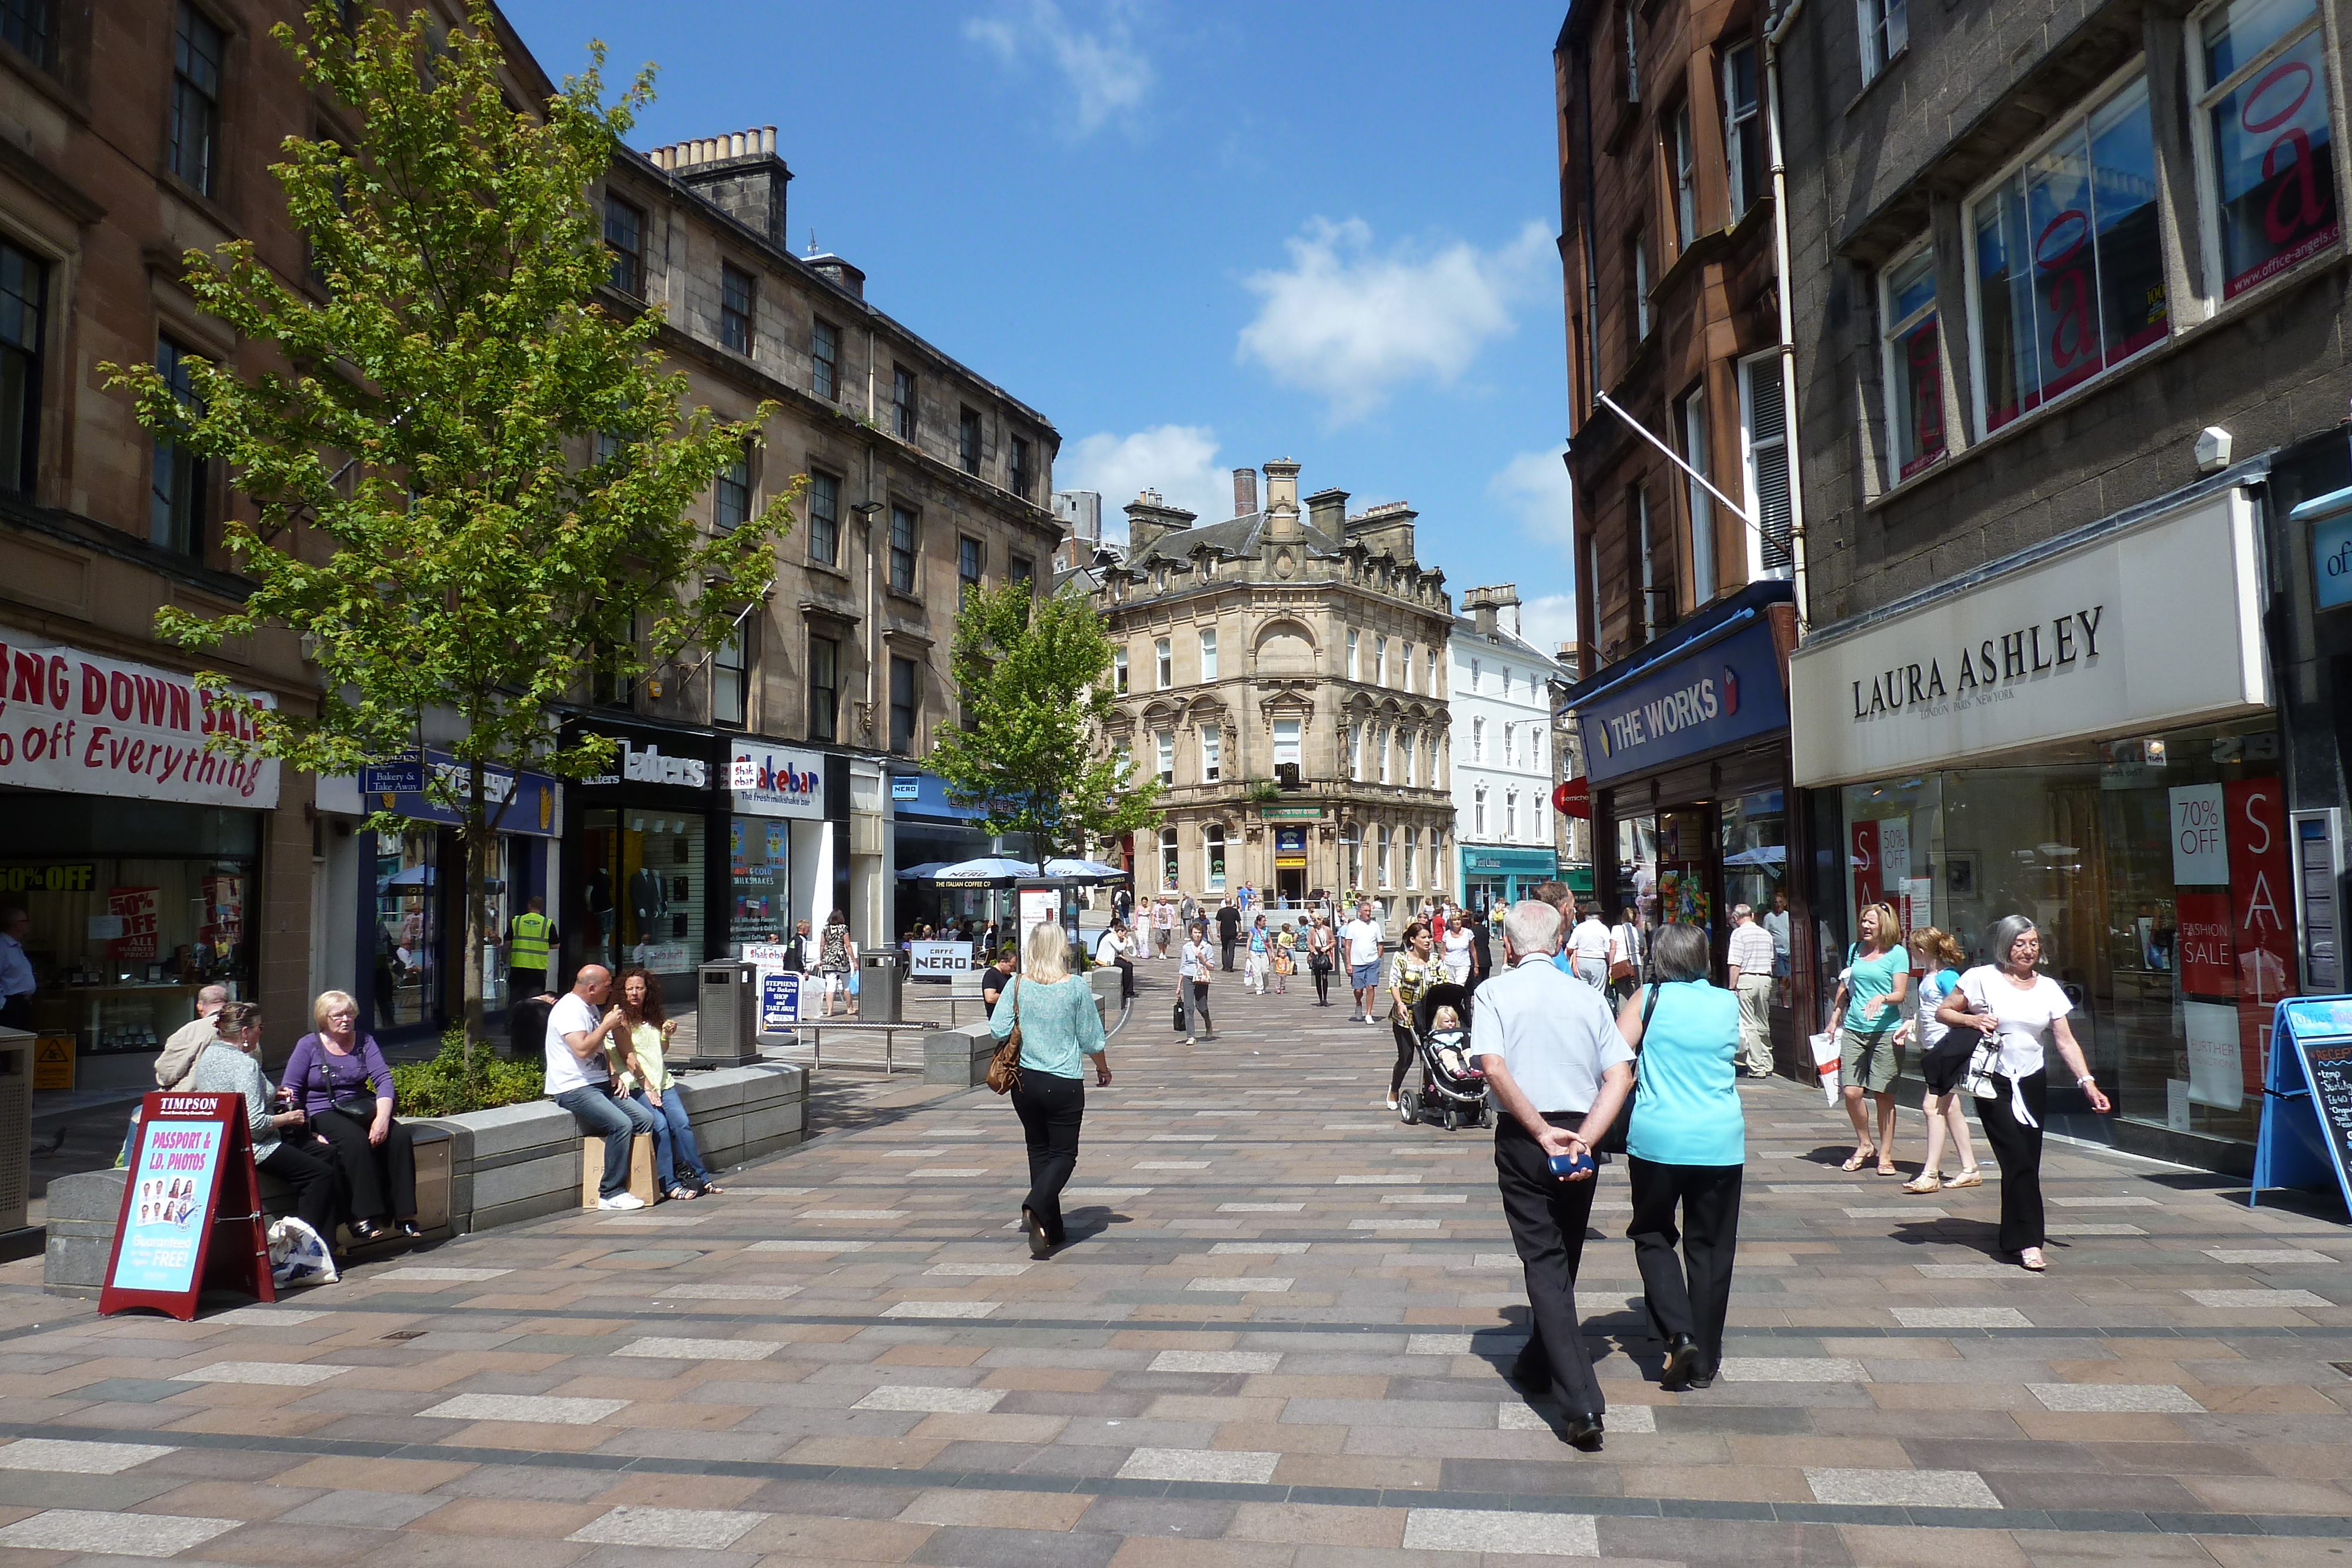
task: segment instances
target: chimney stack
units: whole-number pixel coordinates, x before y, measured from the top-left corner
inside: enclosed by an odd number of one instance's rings
[[[783,246],[786,230],[786,186],[793,175],[776,152],[776,126],[767,125],[654,148],[649,159],[748,227],[776,245]]]
[[[1264,466],[1267,487],[1265,507],[1266,521],[1261,537],[1269,541],[1293,541],[1304,538],[1297,505],[1297,475],[1301,465],[1288,458],[1266,462]]]
[[[1234,517],[1244,517],[1256,513],[1259,509],[1257,495],[1257,471],[1254,468],[1244,467],[1233,470]]]
[[[1165,535],[1191,528],[1197,516],[1180,507],[1168,507],[1160,493],[1147,489],[1123,508],[1129,517],[1129,539],[1126,559],[1138,564],[1149,549]]]
[[[1336,487],[1328,487],[1307,497],[1307,518],[1310,526],[1326,536],[1334,546],[1343,541],[1345,535],[1345,507],[1349,493]]]

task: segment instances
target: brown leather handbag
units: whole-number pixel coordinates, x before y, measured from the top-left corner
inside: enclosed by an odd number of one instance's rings
[[[1004,1040],[995,1049],[987,1070],[985,1082],[991,1090],[1000,1094],[1007,1093],[1018,1087],[1021,1074],[1020,1061],[1022,1037],[1019,1018],[1020,996],[1024,987],[1017,976],[1011,983],[1013,1015],[1013,1027]]]

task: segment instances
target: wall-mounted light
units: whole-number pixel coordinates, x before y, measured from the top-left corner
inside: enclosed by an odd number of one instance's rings
[[[2231,433],[2220,426],[2210,426],[2200,432],[2194,443],[2195,462],[2200,473],[2210,474],[2227,467],[2231,461],[2232,439]]]

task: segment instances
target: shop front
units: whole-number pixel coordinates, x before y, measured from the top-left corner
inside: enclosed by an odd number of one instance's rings
[[[1782,924],[1803,946],[1802,891],[1791,883],[1790,867],[1802,859],[1802,832],[1790,810],[1787,658],[1795,635],[1790,585],[1768,580],[1752,584],[1569,690],[1565,704],[1580,726],[1591,801],[1593,897],[1612,925],[1630,908],[1646,933],[1667,922],[1696,925],[1708,932],[1719,973],[1729,936],[1729,909],[1744,902],[1763,917],[1779,907],[1801,912]],[[1811,1069],[1804,1040],[1811,1012],[1811,988],[1794,963],[1775,993],[1774,1051],[1784,1070]]]
[[[2053,1128],[2214,1170],[2250,1170],[2273,1004],[2298,989],[2300,963],[2279,727],[2263,641],[2259,496],[2226,476],[1988,564],[1967,579],[1815,632],[1791,660],[1794,779],[1805,788],[1816,841],[1839,852],[1816,858],[1811,907],[1822,930],[1817,969],[1826,987],[1867,904],[1891,904],[1907,932],[1937,926],[1981,963],[1990,925],[2020,913],[2041,927],[2044,967],[2075,1003],[2071,1023],[2116,1113],[2095,1118],[2073,1088],[2053,1082]]]
[[[9,826],[0,855],[0,907],[25,909],[31,924],[23,942],[37,977],[29,1027],[47,1042],[70,1042],[75,1089],[147,1086],[162,1041],[194,1016],[194,994],[206,984],[223,984],[240,1000],[257,997],[255,913],[268,814],[278,805],[279,777],[276,762],[228,758],[207,744],[247,721],[209,703],[189,675],[53,644],[0,643],[0,804]]]
[[[744,945],[779,942],[790,936],[800,919],[820,928],[834,909],[848,903],[850,865],[846,841],[849,812],[848,759],[844,756],[783,747],[757,737],[733,737],[728,777],[732,810],[727,831],[729,895],[726,936],[728,956],[740,957]]]
[[[947,887],[927,879],[904,879],[896,874],[920,866],[947,865],[998,854],[1026,861],[1027,845],[1004,845],[980,826],[981,810],[950,801],[944,780],[926,772],[893,774],[889,779],[891,815],[887,827],[892,851],[892,904],[885,929],[891,941],[922,923],[940,927],[960,919],[980,926],[1003,915],[1003,900],[988,886]]]
[[[1556,851],[1482,844],[1461,845],[1460,885],[1464,906],[1483,912],[1504,907],[1530,896],[1537,883],[1559,879],[1559,859]]]
[[[565,744],[583,733],[606,736],[618,747],[611,772],[584,779],[568,794],[561,857],[562,980],[583,963],[646,967],[659,980],[665,1003],[674,1009],[694,1003],[698,965],[728,955],[735,915],[730,739],[710,732],[594,716],[567,722]]]

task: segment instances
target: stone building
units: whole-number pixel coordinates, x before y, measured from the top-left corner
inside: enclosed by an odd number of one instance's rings
[[[1118,712],[1108,741],[1166,786],[1164,826],[1128,846],[1139,890],[1187,891],[1212,902],[1246,884],[1278,901],[1322,892],[1370,891],[1384,900],[1393,925],[1406,902],[1453,888],[1450,729],[1444,647],[1454,616],[1442,571],[1417,559],[1412,509],[1395,502],[1348,516],[1346,492],[1328,488],[1299,501],[1297,462],[1265,464],[1265,504],[1258,504],[1258,470],[1234,471],[1234,516],[1209,524],[1147,492],[1126,507],[1131,538],[1124,559],[1099,568],[1099,599],[1117,647],[1113,674]]]
[[[2072,1029],[2116,1113],[2100,1117],[2053,1071],[2052,1128],[2241,1176],[2252,1169],[2274,1003],[2284,992],[2336,993],[2352,640],[2340,580],[2352,517],[2344,420],[2352,378],[2340,348],[2352,316],[2345,162],[2334,152],[2351,60],[2339,7],[2315,0],[1933,6],[1866,3],[1795,10],[1780,47],[1812,625],[1791,662],[1794,777],[1814,834],[1821,971],[1833,971],[1863,903],[1894,902],[1908,925],[1954,931],[1979,956],[1990,922],[2021,910],[2040,924],[2043,968],[2073,999]]]

